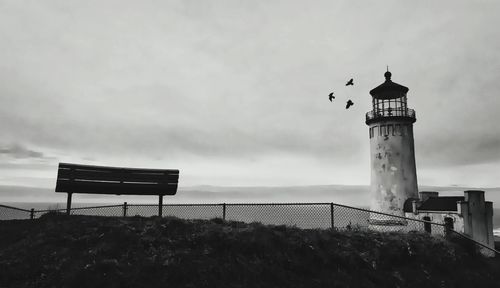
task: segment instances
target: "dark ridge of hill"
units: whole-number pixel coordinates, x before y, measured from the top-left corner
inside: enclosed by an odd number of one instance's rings
[[[440,287],[497,287],[500,282],[500,259],[488,259],[470,256],[461,246],[426,234],[416,233],[405,234],[358,231],[305,230],[283,226],[265,226],[257,223],[225,222],[219,219],[207,220],[182,220],[175,218],[144,218],[140,217],[122,218],[87,216],[70,216],[47,214],[36,220],[22,220],[0,221],[0,287],[231,287]]]

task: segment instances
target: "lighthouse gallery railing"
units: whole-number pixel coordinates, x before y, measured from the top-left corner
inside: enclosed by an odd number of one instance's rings
[[[408,108],[404,109],[390,108],[385,108],[387,109],[383,109],[373,110],[366,113],[366,121],[369,121],[374,120],[379,118],[394,117],[404,117],[414,119],[416,119],[415,110]]]

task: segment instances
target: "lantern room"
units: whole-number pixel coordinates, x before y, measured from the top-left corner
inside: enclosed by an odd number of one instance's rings
[[[386,118],[406,118],[412,122],[415,122],[415,112],[413,109],[409,109],[407,105],[407,93],[409,89],[402,85],[396,83],[391,80],[392,73],[388,71],[384,74],[386,81],[370,91],[372,98],[372,104],[373,110],[366,114],[366,125],[381,120],[389,120]]]

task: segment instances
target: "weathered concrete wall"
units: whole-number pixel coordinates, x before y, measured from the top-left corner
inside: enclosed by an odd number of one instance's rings
[[[405,200],[411,197],[418,198],[418,192],[412,123],[400,121],[386,121],[369,124],[371,168],[371,210],[404,216],[403,207]],[[378,218],[376,214],[372,214],[371,220],[375,220]]]
[[[405,216],[409,218],[415,219],[424,220],[424,217],[429,217],[429,221],[442,224],[445,224],[445,218],[449,217],[449,218],[453,219],[453,230],[458,231],[456,232],[464,233],[464,221],[463,217],[456,212],[451,211],[447,212],[446,211],[426,212],[419,211],[418,214],[410,213],[412,212],[407,212]],[[442,234],[443,230],[439,227],[438,229],[432,225],[431,228],[431,234]]]
[[[492,220],[493,213],[492,204],[491,202],[485,202],[484,191],[474,190],[465,191],[465,200],[461,206],[464,219],[464,233],[468,235],[473,239],[491,248],[494,248],[494,244]],[[494,252],[485,248],[481,248],[480,251],[484,256],[493,257],[495,256]]]
[[[485,214],[486,220],[485,218],[486,225],[487,241],[488,245],[487,246],[491,248],[495,248],[495,241],[493,231],[493,203],[488,201],[489,202],[485,202]],[[495,253],[490,250],[484,249],[482,249],[482,253],[490,257],[495,257]]]

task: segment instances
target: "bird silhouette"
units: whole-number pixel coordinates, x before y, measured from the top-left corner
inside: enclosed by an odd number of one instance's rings
[[[346,109],[347,109],[351,108],[349,107],[355,104],[349,99],[346,104]]]
[[[350,86],[354,85],[352,77],[345,85],[345,86],[349,86],[352,85]]]
[[[333,96],[334,92],[331,92],[329,95],[329,99],[331,103],[334,98],[335,100],[335,98],[334,94]]]

